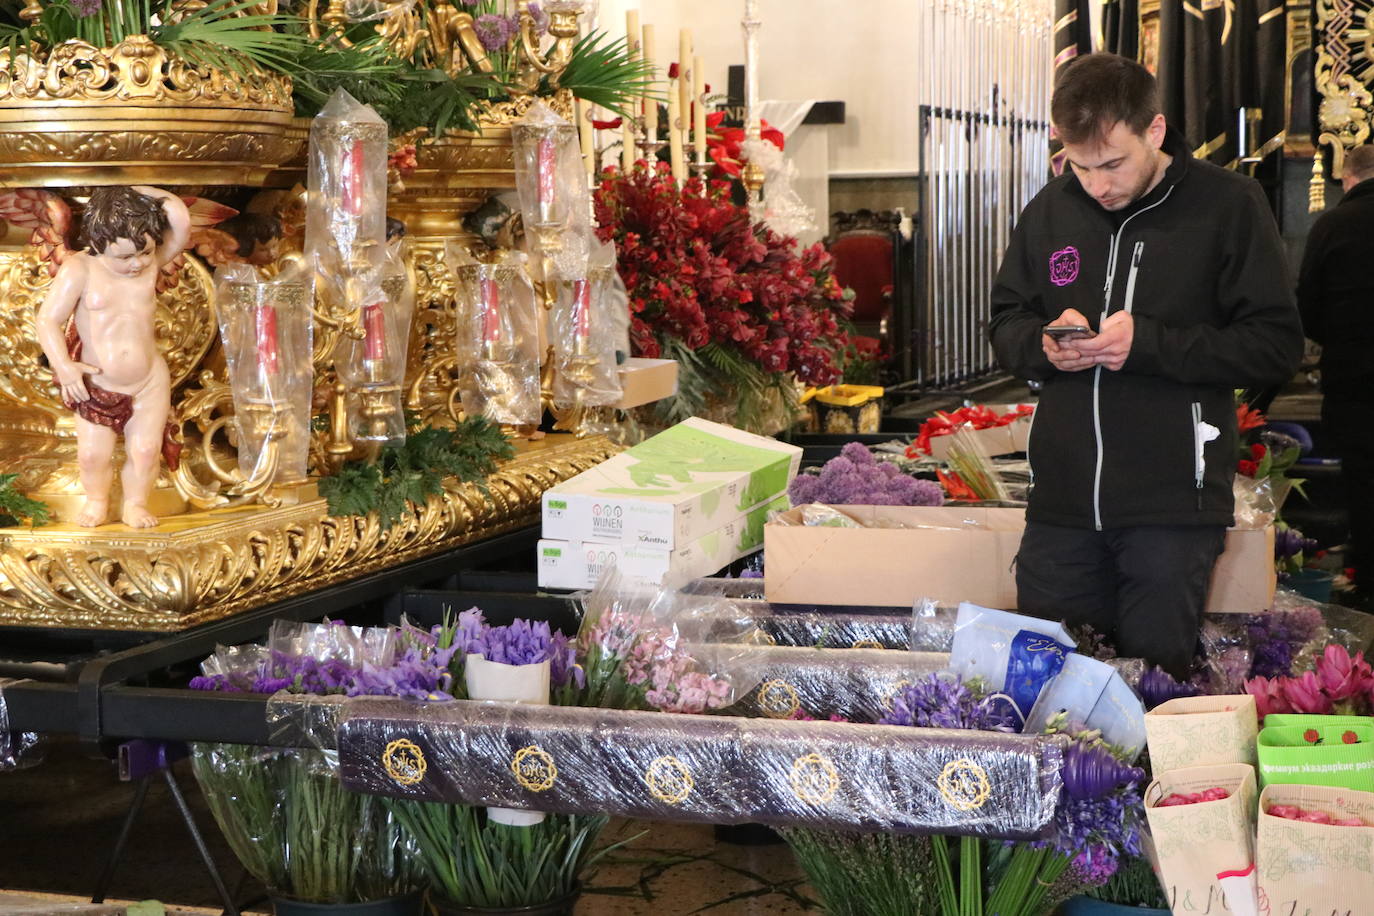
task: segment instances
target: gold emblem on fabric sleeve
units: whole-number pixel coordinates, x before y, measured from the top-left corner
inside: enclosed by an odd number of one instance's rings
[[[937,786],[941,795],[950,806],[960,811],[970,811],[981,807],[990,796],[991,787],[986,771],[983,767],[966,758],[960,758],[948,762],[944,767],[937,781]]]
[[[518,783],[524,788],[532,792],[542,792],[552,788],[557,778],[558,772],[552,755],[535,744],[518,750],[511,761],[511,769]]]
[[[797,758],[794,762],[790,776],[791,787],[796,797],[803,802],[811,804],[822,804],[830,802],[835,797],[840,784],[838,771],[830,760],[816,752]]]
[[[644,780],[654,798],[669,804],[679,804],[687,799],[693,790],[695,782],[690,769],[675,756],[667,755],[659,757],[652,761],[646,770]]]
[[[421,782],[427,770],[427,764],[424,753],[418,745],[408,739],[392,740],[385,748],[381,760],[386,773],[393,781],[402,786],[412,786]]]
[[[797,690],[789,682],[779,679],[773,679],[764,683],[759,692],[758,703],[765,716],[778,719],[789,718],[801,707]]]

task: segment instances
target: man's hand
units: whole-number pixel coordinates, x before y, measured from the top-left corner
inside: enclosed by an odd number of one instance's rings
[[[1103,320],[1098,335],[1090,339],[1078,341],[1073,344],[1084,357],[1112,371],[1119,371],[1129,355],[1133,339],[1133,319],[1130,313],[1124,310],[1112,314]]]
[[[1092,367],[1095,363],[1094,357],[1081,353],[1080,346],[1092,338],[1082,338],[1060,342],[1046,334],[1042,334],[1042,348],[1048,358],[1057,369],[1068,372],[1079,371]],[[1067,309],[1057,318],[1051,322],[1051,326],[1089,326],[1088,322],[1082,314],[1073,309]]]
[[[64,400],[77,403],[87,401],[90,396],[84,380],[84,374],[97,375],[101,373],[101,368],[75,361],[69,361],[63,365],[54,367],[54,376],[62,392]]]

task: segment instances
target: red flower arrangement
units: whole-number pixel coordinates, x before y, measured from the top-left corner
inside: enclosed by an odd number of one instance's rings
[[[1008,425],[1020,418],[1034,413],[1034,405],[1021,404],[1005,414],[998,414],[985,405],[966,406],[950,412],[936,411],[934,416],[923,423],[914,442],[906,448],[906,457],[914,459],[931,453],[930,440],[935,437],[952,434],[960,428],[966,426],[975,430],[985,429]]]
[[[818,244],[797,252],[795,239],[783,237],[752,221],[748,210],[730,202],[726,183],[689,180],[680,190],[663,163],[652,171],[641,164],[628,174],[610,169],[594,197],[599,239],[616,243],[619,272],[629,294],[632,348],[639,356],[660,357],[666,348],[674,352],[716,347],[743,358],[741,368],[759,369],[770,375],[792,372],[806,385],[829,385],[840,381],[837,357],[844,349],[845,337],[838,323],[849,313],[848,292],[835,281],[831,256]]]
[[[716,177],[727,176],[738,178],[742,174],[741,150],[746,131],[741,127],[722,127],[726,112],[714,112],[707,115],[706,122],[708,130],[707,141],[708,153],[716,167]],[[785,138],[781,131],[769,125],[766,120],[761,120],[761,138],[773,144],[780,150],[785,149]]]

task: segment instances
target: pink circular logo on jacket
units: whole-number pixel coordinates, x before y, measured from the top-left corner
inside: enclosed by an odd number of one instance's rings
[[[1049,271],[1050,281],[1056,286],[1065,286],[1075,281],[1079,273],[1080,257],[1078,250],[1071,245],[1051,254],[1049,261]]]

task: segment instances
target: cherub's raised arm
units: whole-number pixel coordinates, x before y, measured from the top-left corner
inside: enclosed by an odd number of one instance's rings
[[[174,259],[184,251],[189,242],[191,231],[191,219],[189,211],[184,202],[177,196],[167,191],[149,186],[134,186],[133,190],[148,197],[160,200],[169,222],[169,229],[158,249],[158,266],[166,264]]]

